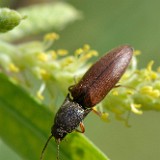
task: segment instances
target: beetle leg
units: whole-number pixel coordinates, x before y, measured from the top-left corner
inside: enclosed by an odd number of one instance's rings
[[[92,110],[94,113],[100,117],[102,116],[102,113],[101,112],[96,110],[97,109],[93,107]]]
[[[72,85],[68,87],[69,92],[71,92],[72,88],[76,85]]]
[[[77,84],[76,76],[74,76],[74,84],[68,87],[68,89],[71,93],[73,87]]]
[[[76,129],[77,132],[84,133],[85,131],[85,127],[83,123],[84,122],[80,122],[79,127],[80,125],[80,130]]]
[[[102,119],[103,119],[103,120],[108,122],[109,121],[108,116],[108,114],[104,112],[103,114],[102,112],[95,110],[97,109],[93,107],[92,110],[92,111]]]
[[[114,88],[117,88],[122,86],[119,84],[115,85]]]
[[[127,86],[118,84],[114,86],[114,88],[123,87],[133,90],[134,90],[136,89],[130,86]]]

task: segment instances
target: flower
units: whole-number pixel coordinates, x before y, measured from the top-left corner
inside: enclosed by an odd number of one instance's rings
[[[61,102],[68,91],[68,87],[75,84],[83,75],[87,71],[90,66],[89,61],[93,56],[98,56],[98,52],[94,50],[87,44],[86,44],[78,49],[76,49],[74,53],[70,53],[64,49],[56,49],[58,50],[49,49],[59,37],[56,33],[46,34],[43,41],[38,43],[32,42],[21,45],[13,51],[7,54],[0,54],[1,69],[1,73],[2,72],[15,81],[35,97],[42,103],[46,104],[48,106],[60,106]],[[119,87],[114,87],[111,91],[101,103],[97,105],[97,112],[101,112],[102,119],[106,119],[108,121],[109,112],[113,113],[118,120],[125,121],[126,125],[128,122],[128,113],[140,115],[146,110],[160,110],[160,73],[159,69],[155,70],[154,71],[152,67],[154,63],[153,61],[150,61],[145,68],[141,69],[137,69],[137,57],[141,52],[136,50],[132,59],[132,61],[129,67],[119,82]]]

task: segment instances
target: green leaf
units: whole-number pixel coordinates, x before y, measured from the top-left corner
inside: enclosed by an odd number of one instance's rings
[[[0,135],[3,140],[20,155],[23,159],[27,159],[32,160],[39,159],[42,149],[49,135],[53,119],[53,115],[48,109],[37,102],[24,91],[15,84],[8,80],[4,75],[0,74]],[[67,160],[84,160],[88,159],[97,160],[97,159],[104,160],[109,159],[99,150],[86,138],[82,134],[78,133],[73,133],[67,136],[67,141],[62,141],[60,145],[60,158]],[[56,154],[57,146],[53,139],[49,144],[43,159],[56,159]]]
[[[31,6],[24,8],[20,9],[19,12],[23,15],[27,16],[27,19],[22,23],[13,31],[4,35],[1,35],[2,40],[13,41],[26,37],[27,36],[41,34],[57,30],[59,30],[63,29],[67,25],[72,22],[80,18],[81,16],[80,14],[75,8],[68,4],[67,3],[57,2],[58,3],[39,4],[40,5]]]

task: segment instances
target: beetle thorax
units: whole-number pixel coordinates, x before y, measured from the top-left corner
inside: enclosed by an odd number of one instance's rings
[[[66,134],[71,132],[77,128],[84,118],[85,116],[85,111],[78,103],[74,102],[68,97],[67,97],[64,102],[63,104],[58,111],[56,115],[54,120],[54,124],[51,131],[52,135],[56,138],[54,139],[58,139],[62,140],[66,135]]]

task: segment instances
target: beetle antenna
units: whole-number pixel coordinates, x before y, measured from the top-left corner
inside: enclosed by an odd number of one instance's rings
[[[59,144],[57,144],[57,160],[59,160]]]
[[[44,152],[46,148],[47,147],[49,142],[53,136],[54,135],[50,135],[45,144],[41,153],[40,160],[43,160]]]
[[[60,139],[58,139],[56,140],[57,144],[57,160],[59,160],[59,149]]]

